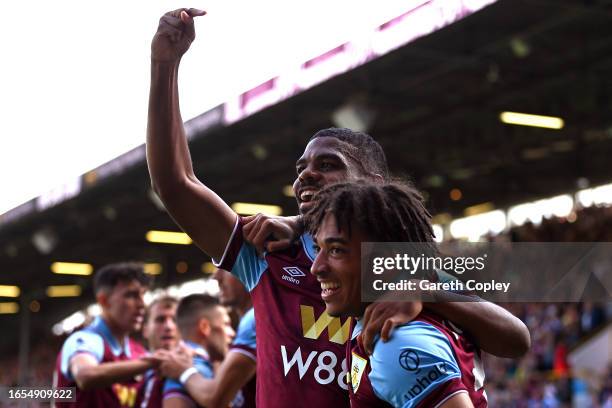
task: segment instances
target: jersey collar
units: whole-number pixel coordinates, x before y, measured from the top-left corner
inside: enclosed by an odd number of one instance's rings
[[[301,235],[300,239],[302,243],[304,250],[311,262],[313,262],[316,257],[316,253],[314,251],[314,241],[311,235],[307,233],[305,233]]]
[[[119,356],[123,353],[129,358],[131,358],[131,352],[129,342],[129,337],[126,335],[124,338],[124,345],[122,349],[120,342],[114,337],[107,324],[101,316],[97,316],[94,320],[90,326],[103,337],[109,345],[112,352],[114,356]]]

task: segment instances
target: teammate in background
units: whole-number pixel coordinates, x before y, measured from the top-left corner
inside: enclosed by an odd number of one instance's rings
[[[308,228],[315,238],[317,255],[311,270],[320,283],[322,297],[331,316],[352,316],[358,318],[346,350],[349,362],[351,407],[359,408],[387,406],[402,407],[431,407],[454,408],[487,406],[483,385],[484,375],[479,359],[479,350],[467,338],[455,332],[438,316],[425,310],[413,321],[395,329],[393,337],[389,342],[376,341],[371,357],[367,354],[360,343],[362,320],[367,304],[361,301],[361,242],[434,242],[429,212],[423,206],[420,194],[411,185],[396,183],[343,183],[326,188],[320,193],[315,208],[306,216]]]
[[[214,378],[213,364],[222,361],[227,353],[229,345],[235,334],[231,326],[230,318],[225,308],[219,304],[217,299],[208,295],[197,294],[187,296],[180,301],[177,310],[177,321],[180,333],[185,343],[193,352],[193,366],[185,371],[178,380],[166,379],[163,390],[163,408],[193,407],[194,402],[184,386],[188,379],[197,372],[205,378]]]
[[[191,375],[184,385],[190,395],[199,405],[211,408],[231,406],[233,408],[254,408],[256,384],[255,380],[256,362],[256,342],[254,313],[250,296],[240,281],[224,270],[218,269],[213,277],[219,282],[220,294],[219,298],[222,305],[228,307],[240,317],[240,321],[237,331],[237,335],[227,355],[218,369],[213,379],[207,379],[198,373]],[[171,378],[179,378],[192,364],[190,359],[182,353],[173,353],[161,364],[160,369],[165,376]]]
[[[151,81],[147,135],[147,160],[154,188],[173,218],[201,249],[217,261],[217,265],[237,276],[251,293],[255,310],[258,341],[257,360],[257,405],[264,407],[297,407],[314,405],[341,407],[348,406],[345,381],[347,369],[343,345],[347,341],[350,321],[327,316],[316,278],[308,273],[314,257],[311,236],[299,236],[299,245],[274,253],[267,253],[263,259],[258,257],[255,247],[244,241],[243,234],[250,235],[246,220],[240,217],[211,190],[199,181],[194,174],[179,108],[178,89],[178,70],[180,59],[195,38],[193,18],[206,13],[193,9],[181,9],[163,15],[152,43]],[[296,167],[298,175],[293,188],[302,214],[312,206],[314,196],[322,187],[333,182],[363,178],[382,182],[388,175],[384,151],[370,136],[345,129],[331,129],[319,132],[311,139]],[[438,311],[470,332],[484,349],[500,356],[510,356],[524,353],[528,349],[529,335],[522,322],[503,309],[489,303],[444,304],[436,305]],[[397,323],[411,320],[415,315],[413,305],[405,302],[398,305],[376,305],[371,317],[370,334],[378,333],[384,321],[387,329]],[[253,220],[255,231],[263,231],[264,238],[269,234]]]
[[[177,345],[180,338],[176,322],[176,312],[178,301],[175,297],[163,296],[154,300],[149,306],[145,315],[143,330],[143,336],[148,342],[149,351],[153,353],[157,350],[173,350]],[[162,376],[158,375],[156,371],[151,369],[146,372],[143,384],[139,391],[136,406],[140,408],[158,408],[162,406],[163,388],[165,380]]]
[[[134,378],[154,366],[154,359],[143,359],[147,352],[141,345],[130,338],[129,334],[141,329],[145,310],[143,296],[149,285],[149,279],[140,263],[119,263],[102,267],[94,276],[94,291],[97,302],[101,307],[103,313],[87,327],[72,334],[65,342],[57,359],[54,383],[56,387],[77,387],[76,396],[76,403],[56,402],[57,407],[134,407],[137,390],[140,382]]]

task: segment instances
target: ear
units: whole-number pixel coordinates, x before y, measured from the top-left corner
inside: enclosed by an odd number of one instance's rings
[[[210,323],[208,319],[204,318],[201,318],[198,323],[198,330],[201,335],[204,336],[208,337],[210,335],[211,329]]]
[[[101,291],[96,294],[96,300],[99,305],[103,308],[108,308],[109,304],[108,293],[104,291]]]

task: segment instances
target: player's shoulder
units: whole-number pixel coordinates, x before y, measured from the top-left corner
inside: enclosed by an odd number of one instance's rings
[[[386,342],[380,341],[376,342],[373,353],[377,355],[383,356],[389,353],[395,353],[404,349],[408,346],[415,349],[430,350],[440,348],[451,350],[452,347],[445,334],[435,325],[426,321],[416,320],[397,327],[393,332],[390,340]]]
[[[254,308],[250,308],[244,315],[241,319],[239,324],[238,331],[245,330],[250,330],[254,331],[255,329],[255,315]]]
[[[371,367],[369,377],[375,392],[380,398],[396,406],[402,406],[409,401],[414,404],[431,393],[440,385],[448,381],[461,377],[461,372],[448,339],[441,331],[432,324],[422,321],[414,321],[396,328],[388,342],[377,341],[370,359]]]
[[[99,333],[89,328],[83,328],[85,329],[78,330],[72,333],[64,342],[62,349],[64,351],[73,348],[77,349],[82,347],[89,346],[88,348],[104,347],[104,340],[103,336]]]

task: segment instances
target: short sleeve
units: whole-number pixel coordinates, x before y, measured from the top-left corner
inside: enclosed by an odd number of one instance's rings
[[[454,381],[461,378],[461,373],[451,346],[446,336],[433,326],[424,322],[416,321],[400,327],[395,331],[390,341],[386,343],[379,341],[375,344],[374,352],[370,359],[371,367],[369,378],[373,388],[378,397],[388,402],[395,407],[416,407],[424,399],[441,401],[448,396],[443,394],[452,388],[442,386],[450,381]]]
[[[256,361],[256,339],[255,322],[254,309],[250,309],[242,318],[238,327],[237,334],[231,348],[232,350],[246,355]]]
[[[250,292],[258,283],[263,273],[268,266],[266,261],[258,256],[256,249],[251,245],[244,241],[242,229],[243,225],[243,218],[237,217],[236,224],[227,244],[222,257],[220,260],[213,259],[213,264],[219,268],[229,271],[240,280]]]
[[[82,353],[87,353],[93,356],[98,362],[102,361],[104,354],[104,341],[101,335],[90,331],[81,330],[70,335],[64,343],[61,352],[61,364],[60,368],[63,375],[71,381],[73,378],[70,372],[70,361],[74,355]]]

